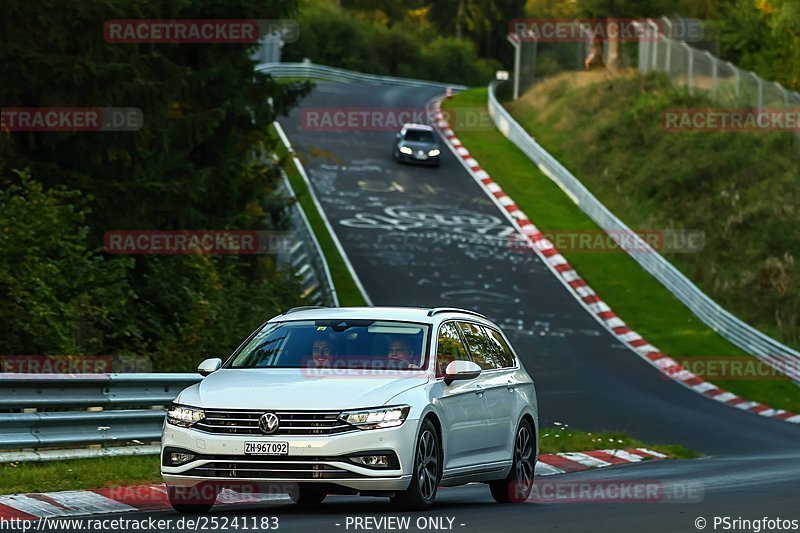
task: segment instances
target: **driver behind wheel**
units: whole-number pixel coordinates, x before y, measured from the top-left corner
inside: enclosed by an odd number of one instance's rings
[[[390,364],[405,368],[415,369],[419,368],[414,362],[415,357],[413,351],[409,342],[403,338],[395,337],[389,343],[387,354],[387,358]]]

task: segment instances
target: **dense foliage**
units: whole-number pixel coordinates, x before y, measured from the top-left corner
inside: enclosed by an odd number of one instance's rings
[[[229,0],[225,2],[193,0],[128,2],[121,0],[87,0],[80,2],[10,0],[0,6],[0,99],[5,107],[135,107],[143,110],[144,127],[136,132],[0,132],[0,296],[3,327],[0,336],[0,353],[93,355],[133,353],[152,358],[156,370],[188,370],[203,357],[229,353],[243,337],[267,317],[298,301],[296,282],[277,270],[271,256],[150,255],[110,256],[102,253],[103,234],[111,230],[148,229],[264,229],[279,216],[285,201],[267,201],[274,192],[278,174],[253,157],[254,151],[272,148],[265,131],[275,116],[295,104],[308,89],[307,85],[281,84],[254,71],[247,44],[114,44],[104,41],[103,26],[108,19],[289,19],[296,8],[295,1]]]
[[[398,9],[400,15],[390,23],[382,10],[376,13],[375,8],[360,10],[354,7],[349,11],[331,3],[305,2],[297,16],[301,29],[298,41],[285,46],[283,59],[287,61],[298,61],[307,58],[316,63],[378,74],[410,77],[455,83],[482,85],[494,77],[495,70],[503,67],[496,58],[510,55],[510,45],[493,45],[494,57],[480,58],[479,46],[471,38],[455,36],[455,28],[445,31],[429,21],[430,6],[421,11]],[[502,39],[505,40],[507,23],[514,16],[502,20]]]

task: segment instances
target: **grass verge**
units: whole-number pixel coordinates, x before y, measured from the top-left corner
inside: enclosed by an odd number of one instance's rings
[[[647,444],[622,433],[618,432],[602,432],[596,433],[570,429],[566,424],[542,429],[539,441],[541,454],[548,453],[552,454],[562,452],[587,451],[601,449],[614,449],[645,448],[665,454],[677,459],[690,459],[702,457],[702,455],[681,445],[673,444]]]
[[[579,251],[561,250],[562,254],[613,310],[635,330],[662,351],[717,385],[747,399],[761,402],[772,407],[800,412],[800,389],[789,380],[722,379],[699,370],[700,363],[709,357],[747,356],[744,352],[730,343],[703,323],[665,288],[625,253],[583,253]],[[456,125],[453,130],[481,165],[541,230],[579,231],[583,230],[600,231],[599,227],[581,211],[557,185],[546,176],[512,143],[493,127],[481,128],[461,128]],[[463,91],[442,105],[459,117],[459,107],[469,109],[487,105],[487,88]]]
[[[319,243],[330,271],[339,301],[340,306],[366,306],[365,301],[333,239],[326,226],[321,214],[316,206],[306,183],[283,144],[278,139],[277,144],[277,152],[282,161],[289,181]],[[270,134],[277,138],[277,134],[271,127]]]
[[[6,494],[91,489],[159,483],[163,481],[160,474],[158,455],[145,455],[57,461],[9,463],[0,464],[0,494]],[[647,444],[621,433],[613,432],[592,433],[569,429],[567,425],[544,428],[540,437],[540,453],[555,453],[569,451],[583,451],[599,449],[646,448],[668,454],[674,458],[696,458],[700,455],[680,445],[667,445]]]
[[[32,492],[45,492],[88,489],[128,485],[138,485],[162,482],[158,455],[138,456],[105,457],[93,459],[81,459],[57,461],[7,463],[0,464],[0,494],[8,494]]]

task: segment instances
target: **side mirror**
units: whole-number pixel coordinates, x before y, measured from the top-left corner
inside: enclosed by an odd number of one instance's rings
[[[398,139],[401,139],[402,137],[402,135],[399,131],[396,135],[397,140]]]
[[[197,369],[199,374],[204,377],[209,375],[215,372],[220,369],[222,362],[221,358],[210,358],[205,360],[199,365]]]
[[[460,380],[470,380],[478,377],[481,372],[481,368],[476,363],[469,361],[456,360],[450,362],[445,369],[444,383],[449,386],[453,381]]]

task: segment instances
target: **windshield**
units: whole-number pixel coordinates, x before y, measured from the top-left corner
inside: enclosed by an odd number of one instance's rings
[[[265,325],[228,364],[226,368],[355,368],[373,370],[418,370],[426,367],[425,348],[429,326],[410,322],[359,320],[320,320],[271,323]]]
[[[405,140],[412,142],[421,142],[434,143],[435,139],[432,131],[422,130],[408,129],[405,135]]]

